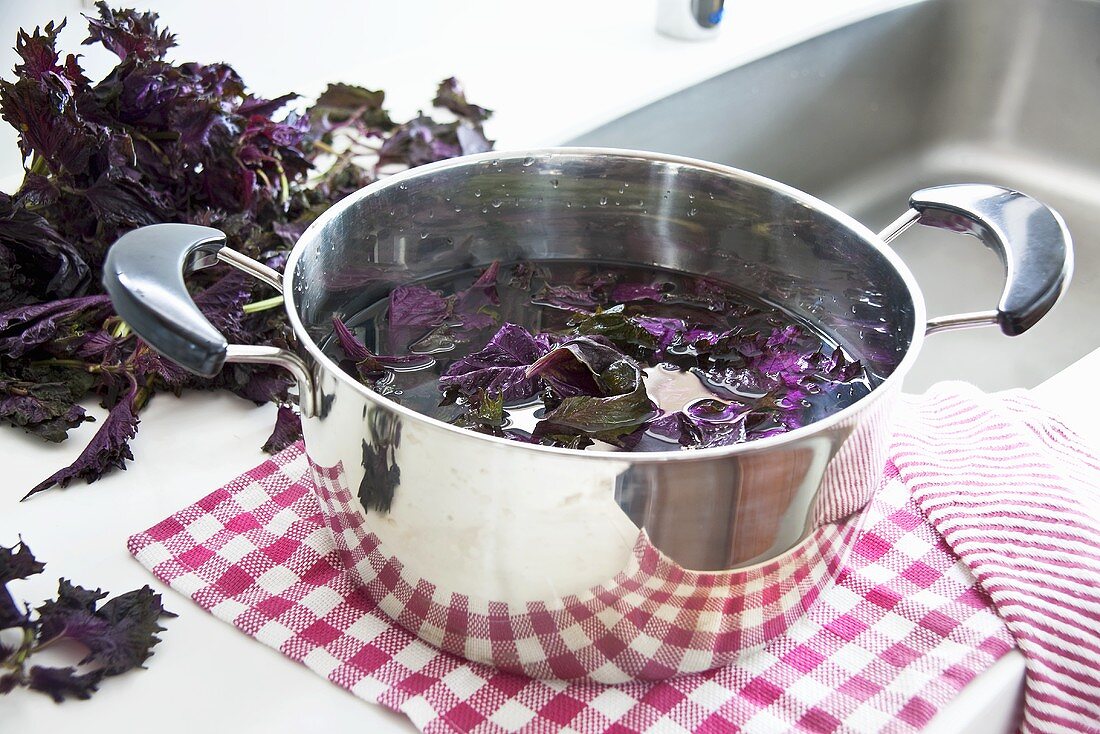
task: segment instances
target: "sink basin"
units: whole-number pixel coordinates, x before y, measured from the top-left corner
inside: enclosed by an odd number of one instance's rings
[[[927,185],[964,182],[996,183],[1021,190],[1060,210],[1075,240],[1075,277],[1063,301],[1030,332],[1008,339],[993,328],[939,334],[929,339],[907,385],[912,392],[943,379],[965,379],[987,390],[1034,386],[1100,345],[1100,246],[1100,134],[1100,4],[1081,0],[928,0],[884,12],[738,67],[629,114],[573,140],[570,144],[648,149],[722,162],[779,180],[825,199],[878,231],[906,209],[909,194]],[[926,296],[930,316],[994,308],[1005,274],[998,258],[972,238],[916,226],[892,245],[912,268]]]

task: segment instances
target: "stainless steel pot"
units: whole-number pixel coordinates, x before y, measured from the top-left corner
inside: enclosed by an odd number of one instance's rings
[[[157,351],[196,373],[213,376],[225,362],[270,363],[289,368],[297,381],[308,457],[343,563],[356,571],[373,602],[418,635],[457,654],[535,676],[584,677],[610,682],[711,668],[768,639],[801,614],[839,566],[852,521],[880,482],[895,399],[927,333],[996,323],[1009,336],[1024,332],[1055,304],[1068,282],[1072,263],[1070,237],[1057,213],[1021,193],[973,183],[929,189],[913,194],[908,211],[878,236],[822,201],[776,182],[725,166],[651,153],[598,149],[551,149],[470,156],[413,169],[370,185],[336,205],[311,226],[292,249],[285,277],[227,248],[218,230],[183,224],[156,225],[125,234],[109,252],[103,282],[121,316]],[[395,285],[492,262],[559,258],[639,263],[710,276],[766,299],[820,326],[860,359],[879,380],[871,394],[849,407],[787,434],[731,447],[641,454],[570,450],[523,444],[462,430],[409,410],[361,386],[322,352],[333,314],[347,318],[385,296]],[[1001,256],[1007,271],[1006,289],[996,310],[928,319],[919,287],[887,243],[914,223],[974,234]],[[182,275],[221,260],[282,288],[300,351],[228,344],[189,300]]]

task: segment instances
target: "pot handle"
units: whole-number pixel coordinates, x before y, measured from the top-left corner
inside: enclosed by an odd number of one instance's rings
[[[161,355],[190,371],[204,377],[214,377],[227,362],[275,365],[288,370],[297,381],[300,411],[304,417],[313,416],[315,408],[315,394],[312,377],[305,362],[293,352],[275,347],[231,344],[203,315],[186,289],[184,275],[222,261],[254,276],[282,291],[282,276],[276,271],[226,246],[225,234],[214,228],[189,224],[157,224],[139,228],[122,236],[109,250],[105,261],[102,282],[117,313],[141,339]]]
[[[1029,196],[1007,188],[983,184],[959,184],[928,188],[917,191],[910,198],[910,209],[878,234],[887,244],[915,223],[974,235],[998,254],[1007,271],[1006,284],[996,310],[958,314],[933,318],[926,323],[926,334],[998,323],[1005,335],[1016,336],[1034,326],[1059,300],[1069,283],[1073,264],[1072,240],[1064,222],[1057,212]]]

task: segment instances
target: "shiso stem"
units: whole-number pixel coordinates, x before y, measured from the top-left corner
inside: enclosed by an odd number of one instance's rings
[[[284,301],[284,297],[281,295],[270,298],[246,304],[242,307],[243,312],[247,314],[255,313],[275,308],[282,305]]]
[[[132,330],[126,322],[120,319],[112,328],[110,332],[113,337],[117,339],[123,339],[129,336],[132,332]]]

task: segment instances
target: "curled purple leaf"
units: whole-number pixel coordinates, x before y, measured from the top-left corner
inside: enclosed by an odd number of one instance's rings
[[[272,433],[261,449],[270,454],[278,453],[302,438],[302,427],[300,415],[288,406],[282,405],[278,408],[276,420]]]
[[[337,316],[333,315],[331,321],[339,344],[347,359],[355,362],[356,368],[362,381],[369,386],[386,374],[388,369],[405,370],[416,370],[431,366],[435,360],[429,355],[377,355],[371,352]]]
[[[331,320],[340,347],[346,358],[355,362],[359,362],[367,359],[373,356],[363,343],[358,339],[344,323],[343,321],[334,315]]]
[[[469,397],[481,392],[491,395],[502,395],[506,403],[529,398],[538,392],[538,380],[527,371],[546,351],[545,345],[540,343],[524,328],[507,322],[495,334],[485,348],[458,360],[451,365],[438,380],[442,390],[455,390]]]

